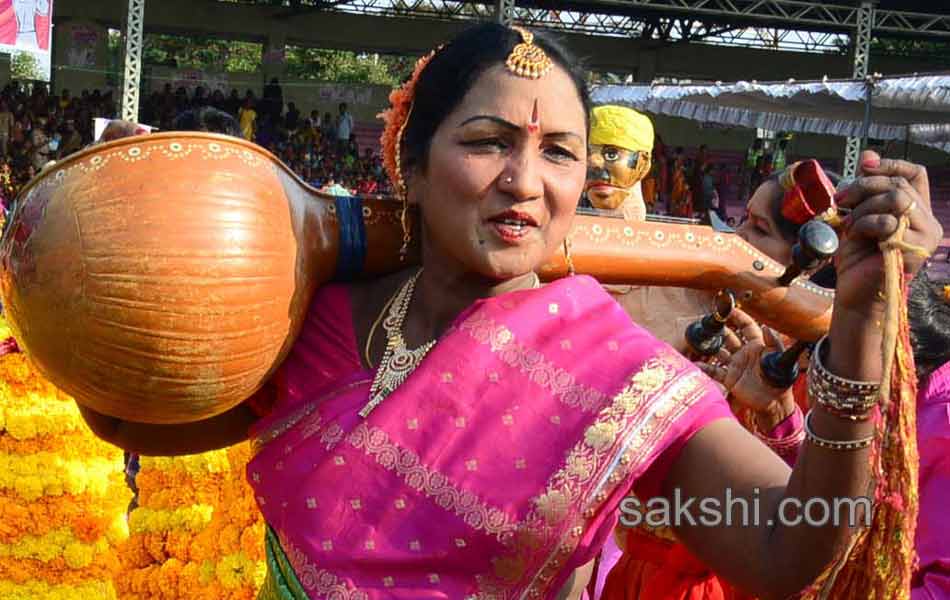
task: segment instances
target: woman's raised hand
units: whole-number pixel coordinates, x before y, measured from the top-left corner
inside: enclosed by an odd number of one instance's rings
[[[698,363],[699,368],[724,387],[734,411],[738,408],[751,409],[755,414],[760,430],[767,432],[794,411],[795,404],[791,389],[782,389],[772,386],[764,379],[759,364],[765,353],[784,350],[783,345],[777,334],[769,328],[761,326],[748,314],[735,308],[727,319],[728,327],[724,330],[725,342],[716,359],[719,364]]]
[[[845,220],[838,253],[836,257],[837,287],[835,311],[844,311],[865,316],[875,316],[881,313],[884,304],[883,291],[884,279],[882,254],[879,245],[894,234],[903,215],[908,216],[909,224],[902,238],[908,247],[904,251],[904,264],[908,279],[912,277],[936,248],[943,235],[943,229],[932,213],[927,169],[919,165],[899,160],[883,159],[874,151],[865,151],[861,159],[861,177],[835,197],[839,207],[852,210]],[[918,248],[921,252],[910,251],[912,246]]]

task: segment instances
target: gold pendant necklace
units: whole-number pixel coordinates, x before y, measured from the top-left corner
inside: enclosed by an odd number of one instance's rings
[[[415,349],[407,349],[402,330],[416,282],[422,272],[421,269],[404,284],[391,304],[386,318],[382,323],[387,336],[386,348],[379,367],[376,372],[370,391],[370,400],[359,412],[360,417],[365,418],[412,373],[437,341],[432,340]]]

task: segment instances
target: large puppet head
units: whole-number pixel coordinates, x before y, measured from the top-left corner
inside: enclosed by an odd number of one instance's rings
[[[648,117],[630,108],[612,105],[604,105],[592,109],[589,142],[588,173],[586,185],[587,196],[593,206],[600,209],[615,210],[621,207],[634,188],[649,172],[654,141],[654,128]]]

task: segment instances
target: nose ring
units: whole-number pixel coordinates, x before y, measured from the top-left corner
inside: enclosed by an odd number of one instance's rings
[[[513,181],[513,177],[510,176],[505,178],[505,183],[507,184],[511,184]]]

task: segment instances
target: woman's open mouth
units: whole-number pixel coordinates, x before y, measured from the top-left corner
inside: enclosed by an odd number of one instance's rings
[[[532,231],[537,229],[538,225],[537,221],[530,215],[519,211],[508,210],[491,217],[488,221],[493,229],[502,240],[508,243],[517,243],[522,240]]]

